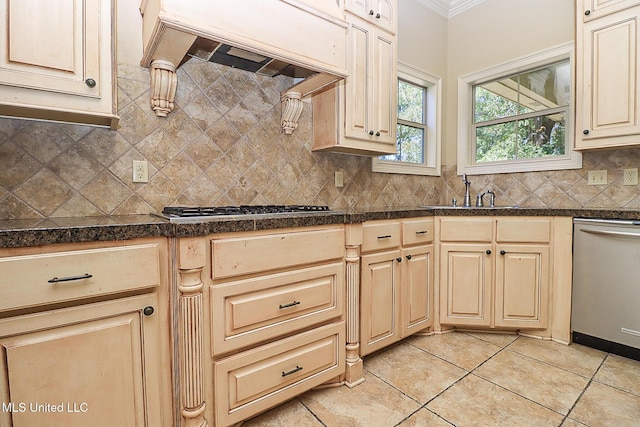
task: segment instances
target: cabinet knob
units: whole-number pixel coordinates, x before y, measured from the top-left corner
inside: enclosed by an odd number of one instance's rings
[[[398,262],[402,262],[402,258],[401,257],[397,257],[399,258],[396,258],[397,263]]]
[[[583,134],[586,135],[587,135],[591,132],[587,129],[585,129],[584,131],[583,129]]]
[[[375,133],[376,136],[380,136],[381,134],[379,131]]]
[[[409,260],[413,259],[412,258],[412,255],[410,254],[405,257]]]
[[[379,19],[381,16],[378,12],[375,17],[377,18],[375,19]]]
[[[369,135],[374,135],[374,131],[372,130],[370,130],[369,133]]]
[[[506,251],[504,250],[500,250],[500,254],[503,255],[507,254],[506,253]]]
[[[144,308],[143,312],[145,316],[149,316],[153,314],[154,312],[154,308],[150,306],[148,306]]]
[[[370,10],[369,13],[369,15],[373,16],[374,15],[374,11],[372,10]]]
[[[489,255],[493,252],[490,250],[486,250],[486,254]]]
[[[587,16],[589,16],[591,12],[590,10],[587,10],[583,13]]]
[[[86,85],[90,88],[94,88],[96,85],[96,81],[94,79],[90,78],[89,78],[85,80]]]

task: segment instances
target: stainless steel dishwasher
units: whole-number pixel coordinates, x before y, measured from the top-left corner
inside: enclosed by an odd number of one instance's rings
[[[640,361],[640,221],[580,219],[574,219],[573,282],[571,328],[574,342],[635,359]]]

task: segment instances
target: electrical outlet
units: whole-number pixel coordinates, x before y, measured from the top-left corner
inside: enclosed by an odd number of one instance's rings
[[[631,168],[629,169],[624,169],[623,172],[623,185],[638,185],[638,169],[636,168]]]
[[[334,174],[334,179],[335,187],[344,187],[344,173],[341,171],[335,171]]]
[[[141,161],[133,160],[133,182],[146,183],[148,182],[148,161]]]
[[[607,183],[607,170],[593,170],[588,172],[588,185],[606,185]]]

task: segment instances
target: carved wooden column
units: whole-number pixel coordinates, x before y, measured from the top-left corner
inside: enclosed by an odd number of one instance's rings
[[[292,92],[287,92],[281,95],[282,110],[281,119],[281,126],[285,132],[285,134],[292,134],[294,130],[298,128],[298,121],[303,110],[303,105],[301,93],[290,91]]]
[[[179,265],[178,302],[179,306],[178,321],[178,353],[180,372],[180,409],[183,425],[187,427],[207,427],[207,422],[204,417],[205,407],[204,390],[203,307],[203,284],[201,276],[206,260],[205,242],[198,239],[180,239],[179,248]]]
[[[151,106],[157,117],[166,117],[174,108],[174,102],[177,85],[176,67],[171,62],[163,60],[154,60],[150,65],[150,79]]]
[[[362,241],[362,224],[348,224],[345,229],[346,235],[346,286],[347,298],[346,316],[347,320],[346,329],[346,360],[345,383],[348,387],[353,387],[364,381],[363,370],[363,361],[360,356],[360,256],[359,252]]]

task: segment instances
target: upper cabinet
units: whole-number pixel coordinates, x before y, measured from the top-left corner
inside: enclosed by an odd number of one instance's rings
[[[640,0],[579,0],[577,8],[576,64],[576,104],[575,149],[607,148],[640,144],[640,86],[637,80],[637,72],[639,68],[640,26]]]
[[[345,7],[346,10],[364,19],[389,32],[395,35],[396,29],[396,25],[397,19],[395,15],[397,12],[394,1],[390,0],[346,0]]]
[[[369,17],[369,13],[347,14],[347,21],[349,25],[347,37],[347,68],[350,74],[347,78],[328,89],[314,95],[313,99],[314,151],[330,151],[373,156],[396,153],[396,111],[397,49],[396,36],[387,30],[386,20],[378,21],[374,9],[373,22]],[[389,12],[383,15],[393,17],[393,27],[395,30],[396,14],[396,2],[386,1],[367,1],[366,4],[383,4]],[[347,12],[353,10],[356,5],[365,5],[364,1],[347,1]],[[360,12],[364,11],[363,7],[357,8]]]
[[[115,84],[114,6],[111,0],[61,0],[53,2],[45,2],[37,0],[0,0],[0,14],[4,19],[4,30],[0,32],[0,48],[3,52],[0,56],[0,115],[5,116],[90,124],[116,128],[118,121],[116,105]]]
[[[584,21],[584,22],[602,17],[608,14],[616,12],[640,4],[640,0],[585,0],[582,9],[578,4],[578,13],[583,17],[578,19]]]

